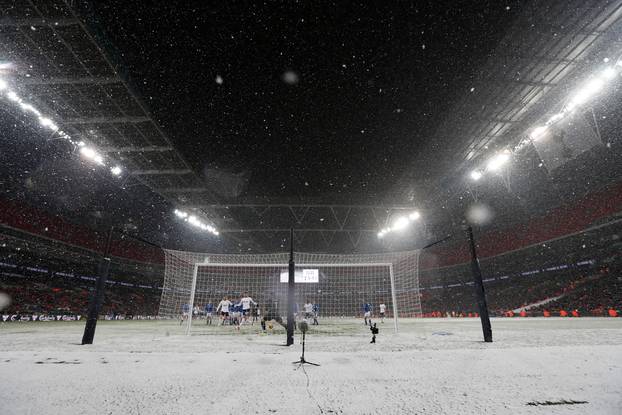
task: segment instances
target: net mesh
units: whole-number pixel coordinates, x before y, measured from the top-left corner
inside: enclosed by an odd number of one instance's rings
[[[371,304],[373,316],[378,316],[382,302],[386,305],[386,317],[392,318],[396,309],[398,317],[417,317],[421,315],[421,304],[419,292],[418,271],[419,250],[395,253],[343,255],[327,254],[295,253],[296,273],[301,273],[305,268],[318,270],[318,282],[295,284],[295,309],[301,313],[304,303],[313,303],[320,318],[343,318],[362,317],[364,304]],[[208,304],[212,304],[214,312],[217,305],[226,295],[235,303],[246,293],[259,305],[255,306],[263,315],[275,313],[285,318],[287,306],[288,253],[244,255],[212,254],[165,250],[165,275],[159,311],[159,316],[178,317],[192,305],[202,314]],[[195,268],[197,276],[194,296],[192,290]],[[393,274],[393,293],[391,273]]]

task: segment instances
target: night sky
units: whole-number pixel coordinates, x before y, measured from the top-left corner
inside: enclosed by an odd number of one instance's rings
[[[119,1],[93,5],[95,21],[104,34],[115,59],[185,159],[210,182],[236,180],[244,186],[221,193],[228,200],[265,196],[328,200],[338,200],[340,196],[352,200],[367,202],[384,200],[416,156],[424,155],[432,166],[436,157],[453,149],[437,147],[429,138],[455,102],[468,91],[481,66],[521,7],[517,2],[479,1],[419,2],[415,5],[380,2],[372,4],[314,2],[262,4],[214,2],[148,4],[144,2]],[[428,179],[429,166],[421,165],[414,176]]]

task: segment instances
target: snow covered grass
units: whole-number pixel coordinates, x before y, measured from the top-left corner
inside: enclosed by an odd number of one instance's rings
[[[238,332],[232,327],[206,327],[202,321],[195,324],[192,336],[187,337],[177,321],[99,321],[94,345],[79,346],[85,322],[47,322],[5,323],[0,326],[0,410],[1,414],[172,414],[176,413],[235,414],[377,414],[417,413],[424,414],[622,414],[622,319],[589,318],[571,319],[493,319],[494,344],[483,344],[479,319],[442,319],[400,320],[400,333],[394,334],[391,320],[382,325],[377,344],[370,344],[370,333],[360,320],[325,320],[307,336],[306,359],[322,365],[300,369],[291,363],[300,357],[299,335],[294,346],[285,348],[283,333],[261,334],[258,325],[244,327]]]

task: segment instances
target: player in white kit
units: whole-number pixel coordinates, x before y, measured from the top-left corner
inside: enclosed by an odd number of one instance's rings
[[[221,320],[221,325],[224,325],[225,320],[229,320],[229,309],[232,304],[228,299],[228,297],[224,297],[220,302],[217,307],[216,312],[220,312]]]
[[[242,306],[242,320],[240,324],[245,324],[243,323],[247,322],[251,312],[251,304],[257,306],[257,303],[245,292],[243,296],[240,300],[240,302]]]
[[[303,305],[304,317],[308,322],[313,318],[314,318],[314,305],[310,300],[306,300],[308,301]]]
[[[382,300],[381,303],[379,306],[379,311],[382,324],[383,322],[384,324],[384,319],[385,315],[386,307],[385,303]]]

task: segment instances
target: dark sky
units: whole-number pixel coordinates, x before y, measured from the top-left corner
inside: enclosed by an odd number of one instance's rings
[[[516,2],[482,1],[465,2],[373,3],[285,2],[272,5],[222,2],[163,2],[157,5],[120,1],[94,4],[96,20],[110,42],[116,58],[182,155],[198,170],[212,178],[217,168],[221,179],[235,176],[245,178],[245,190],[224,196],[262,196],[333,197],[336,193],[368,201],[387,194],[417,154],[428,152],[432,161],[436,151],[452,151],[437,148],[427,139],[451,109],[451,104],[469,89],[470,82],[520,8]]]

